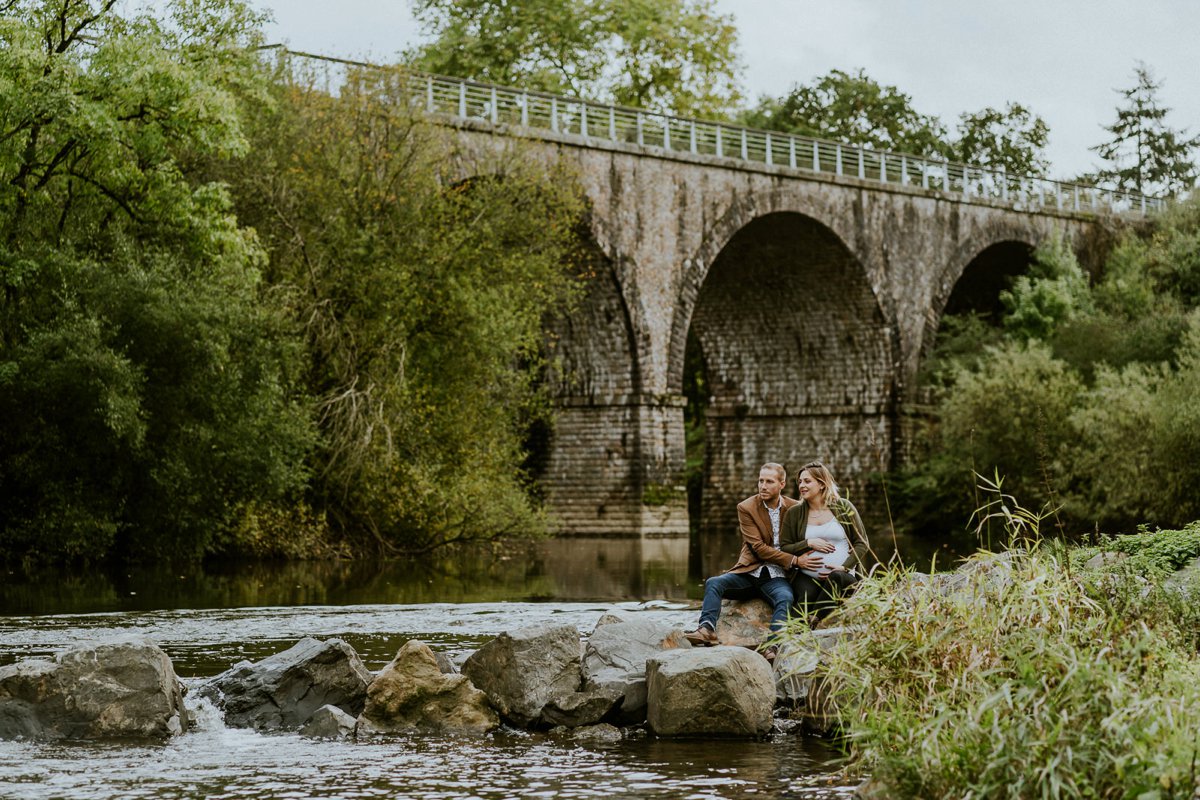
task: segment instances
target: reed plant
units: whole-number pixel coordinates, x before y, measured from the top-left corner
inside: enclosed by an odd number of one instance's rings
[[[1066,549],[1042,543],[1037,535],[1038,514],[1019,514],[1015,505],[1007,509],[1026,521],[1000,553],[977,552],[954,572],[925,575],[898,567],[879,569],[845,605],[841,618],[858,630],[827,653],[827,694],[834,700],[854,769],[870,774],[882,796],[901,798],[1196,798],[1200,720],[1200,670],[1194,624],[1184,611],[1186,594],[1129,571],[1098,573],[1069,569]]]

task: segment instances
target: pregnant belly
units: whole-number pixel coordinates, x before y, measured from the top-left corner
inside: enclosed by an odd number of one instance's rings
[[[804,569],[802,572],[810,576],[815,577],[828,573],[831,568],[844,565],[849,556],[850,549],[847,541],[834,542],[835,548],[832,552],[826,553],[814,553],[822,558],[823,569],[817,570]]]

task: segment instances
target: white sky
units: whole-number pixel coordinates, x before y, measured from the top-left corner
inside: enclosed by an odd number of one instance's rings
[[[1167,124],[1200,134],[1200,2],[1193,0],[936,0],[716,0],[721,12],[734,15],[740,32],[744,92],[751,101],[761,94],[782,95],[796,82],[806,82],[833,69],[865,69],[872,78],[907,92],[920,112],[939,115],[951,128],[961,112],[1018,101],[1047,119],[1052,134],[1048,150],[1054,176],[1070,177],[1094,166],[1097,158],[1087,149],[1106,138],[1101,126],[1113,122],[1119,98],[1114,88],[1130,86],[1135,61],[1144,60],[1164,83],[1159,99],[1172,110]],[[272,9],[276,21],[267,32],[272,41],[285,41],[296,49],[352,58],[387,60],[418,41],[419,33],[406,0],[252,0],[253,6]]]

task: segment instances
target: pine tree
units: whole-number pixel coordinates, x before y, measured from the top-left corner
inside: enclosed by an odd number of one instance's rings
[[[1166,125],[1165,118],[1171,109],[1159,105],[1157,94],[1163,83],[1155,81],[1151,69],[1140,61],[1134,71],[1136,86],[1118,91],[1125,100],[1125,106],[1117,108],[1117,121],[1104,129],[1114,136],[1111,140],[1091,148],[1108,163],[1108,167],[1101,167],[1097,174],[1099,181],[1111,183],[1117,190],[1144,193],[1178,193],[1194,186],[1197,176],[1196,164],[1190,158],[1191,153],[1200,143],[1200,136],[1187,138],[1185,130],[1174,131]]]

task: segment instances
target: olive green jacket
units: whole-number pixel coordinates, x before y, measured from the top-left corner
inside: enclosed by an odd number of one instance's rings
[[[851,555],[845,566],[849,568],[866,569],[870,552],[869,543],[860,515],[852,503],[844,498],[838,498],[831,506],[835,518],[846,530],[851,549]],[[806,541],[809,508],[808,503],[802,501],[788,509],[782,521],[780,534],[781,550],[792,555],[801,555],[811,550]]]

